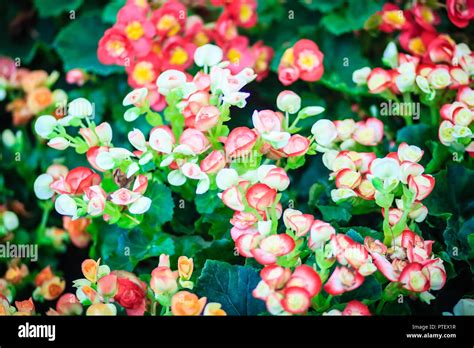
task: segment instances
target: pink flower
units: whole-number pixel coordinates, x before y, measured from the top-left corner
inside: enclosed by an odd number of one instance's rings
[[[281,113],[270,110],[264,110],[260,111],[254,111],[252,118],[253,124],[256,130],[261,134],[269,133],[274,132],[278,132],[282,131],[282,121],[283,117]]]
[[[228,11],[229,15],[234,19],[237,25],[246,28],[251,28],[256,24],[257,20],[257,0],[239,0],[230,2],[229,6],[226,7],[226,11]]]
[[[125,188],[121,188],[114,192],[110,195],[111,199],[111,202],[118,205],[124,205],[122,206],[128,205],[136,201],[140,198],[140,194],[129,190]]]
[[[220,150],[214,150],[210,153],[201,161],[200,166],[201,170],[206,173],[209,174],[217,173],[220,170],[225,167],[226,163],[226,158],[225,160],[224,152]]]
[[[210,146],[209,142],[207,138],[201,131],[196,129],[188,128],[182,133],[179,139],[179,143],[182,145],[186,145],[196,154],[200,154],[206,151]]]
[[[152,39],[155,34],[155,29],[153,25],[146,17],[146,16],[139,7],[131,4],[127,4],[118,11],[117,16],[117,20],[115,27],[122,31],[124,35],[129,41],[133,48],[134,54],[138,57],[142,57],[148,55],[152,47]]]
[[[112,65],[112,64],[124,66],[126,64],[127,58],[130,59],[131,46],[127,39],[121,30],[116,27],[112,27],[105,32],[103,37],[99,41],[97,54],[100,62],[104,64]]]
[[[302,136],[298,134],[293,134],[295,135],[292,135],[287,145],[283,147],[283,151],[288,157],[292,157],[304,155],[308,150],[309,146],[309,140],[305,137]]]
[[[149,143],[150,147],[158,152],[167,154],[171,153],[173,145],[175,142],[175,138],[173,133],[171,129],[167,126],[158,126],[153,128],[150,132]]]
[[[258,210],[262,210],[263,211],[268,208],[272,205],[276,197],[276,190],[271,188],[265,184],[260,183],[252,186],[248,189],[246,195],[246,199],[249,205],[254,208]]]
[[[351,300],[353,301],[348,302],[345,308],[342,313],[343,316],[350,316],[357,315],[366,316],[370,316],[371,314],[367,306],[364,304],[356,300]]]
[[[146,284],[139,279],[134,274],[124,271],[115,271],[115,273],[118,278],[118,290],[114,298],[116,302],[126,309],[127,315],[143,315],[145,310],[146,302],[145,304],[146,288]]]
[[[250,250],[251,254],[260,264],[264,265],[268,265],[275,264],[277,260],[277,257],[283,256],[289,254],[295,247],[295,243],[293,239],[286,234],[277,234],[266,237],[259,242],[258,247]]]
[[[254,145],[257,140],[257,135],[250,129],[246,127],[237,127],[232,130],[227,138],[225,142],[225,149],[227,156],[231,158],[242,157],[248,155],[251,151]]]
[[[320,50],[317,44],[310,40],[305,39],[301,39],[293,46],[294,52],[294,63],[298,68],[300,72],[299,77],[301,79],[304,81],[313,82],[319,80],[323,74],[324,70],[323,62],[324,56]]]
[[[68,194],[79,195],[84,193],[85,189],[91,186],[99,184],[101,180],[100,176],[92,171],[91,169],[84,167],[78,167],[68,172],[65,178],[61,178],[55,181],[51,184],[51,188],[57,192],[63,194]]]
[[[98,185],[94,185],[89,187],[84,190],[86,197],[88,201],[87,209],[87,213],[93,216],[99,215],[103,212],[105,208],[106,198],[106,194],[104,190]]]
[[[392,82],[392,78],[391,74],[387,71],[381,68],[374,68],[369,75],[367,79],[367,85],[370,93],[377,94],[382,92],[389,88]]]
[[[334,228],[330,224],[320,220],[314,220],[311,226],[310,231],[310,236],[308,242],[308,246],[313,250],[319,249],[325,245],[336,233]]]
[[[83,70],[79,69],[72,69],[67,72],[66,77],[66,82],[69,84],[75,84],[79,86],[81,86],[86,82],[87,76],[85,72]]]
[[[163,47],[163,70],[172,69],[184,70],[189,68],[193,63],[193,58],[196,47],[193,43],[186,40],[180,37],[174,37],[167,40],[165,45]]]
[[[286,227],[294,231],[295,231],[297,237],[301,237],[307,234],[314,220],[313,216],[309,214],[304,214],[297,210],[289,209],[285,209],[283,216],[284,222]]]
[[[290,183],[289,177],[283,168],[275,167],[267,171],[264,176],[260,181],[270,187],[279,191],[283,191],[287,189]]]
[[[255,62],[253,68],[257,76],[256,81],[260,81],[267,77],[270,70],[270,63],[274,56],[274,51],[271,47],[263,45],[262,41],[259,41],[253,45],[251,49],[255,58]]]
[[[298,68],[295,66],[282,67],[280,66],[278,70],[278,77],[281,83],[285,86],[287,86],[292,84],[297,81],[300,76],[300,72]]]
[[[416,193],[415,200],[422,200],[430,194],[433,189],[435,184],[435,180],[433,176],[426,174],[415,176],[408,176],[408,185],[410,189]]]
[[[215,126],[216,126],[219,120],[220,114],[218,107],[211,105],[201,107],[195,118],[195,128],[199,130],[204,132],[209,130]]]
[[[237,36],[237,37],[229,41],[223,46],[224,54],[225,59],[230,62],[229,66],[227,67],[233,74],[237,74],[245,68],[254,66],[255,58],[249,46],[248,38],[243,36]]]
[[[339,295],[345,292],[351,291],[359,287],[364,281],[364,277],[356,271],[343,266],[344,267],[337,267],[333,272],[328,280],[324,286],[324,290],[329,294],[334,296]]]
[[[357,122],[356,127],[357,127],[353,134],[353,139],[359,143],[366,146],[374,146],[381,142],[384,134],[383,123],[379,120],[375,118],[368,118],[366,121]]]
[[[177,0],[168,1],[157,10],[153,11],[151,19],[156,29],[157,34],[162,37],[171,37],[175,36],[181,32],[185,28],[187,11],[184,5]]]
[[[151,274],[150,285],[151,289],[153,290],[155,294],[161,295],[166,294],[174,294],[178,289],[177,279],[178,277],[178,271],[173,271],[167,266],[159,266],[153,270]]]
[[[316,295],[321,291],[322,287],[322,283],[321,279],[319,275],[313,268],[308,265],[303,264],[295,268],[295,270],[286,284],[286,287],[298,287],[303,288],[308,292],[310,299]]]

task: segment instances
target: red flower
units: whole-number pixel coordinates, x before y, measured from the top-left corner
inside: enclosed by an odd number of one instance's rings
[[[257,20],[257,2],[254,0],[236,0],[231,2],[227,9],[229,11],[230,15],[235,21],[237,25],[246,28],[251,28],[256,24]]]
[[[96,173],[94,173],[91,169],[84,167],[78,167],[68,172],[65,178],[62,177],[51,184],[51,188],[57,192],[63,194],[75,194],[79,195],[83,194],[85,189],[91,186],[99,184],[101,180],[100,176]]]
[[[115,27],[113,27],[105,31],[103,36],[100,40],[98,44],[98,50],[97,52],[99,61],[104,64],[112,65],[112,64],[124,66],[126,62],[126,58],[131,59],[130,55],[131,47],[128,41],[121,30]]]
[[[469,24],[470,20],[474,20],[474,0],[447,0],[446,5],[449,18],[454,25],[460,28],[464,28]]]
[[[118,277],[118,289],[117,294],[113,297],[120,305],[126,309],[128,315],[143,315],[145,309],[145,305],[146,285],[142,282],[134,275],[130,273],[123,271],[117,271],[116,273]]]
[[[135,55],[139,57],[145,56],[151,51],[152,45],[152,39],[155,34],[155,29],[153,25],[146,17],[146,16],[140,8],[134,5],[130,4],[121,8],[117,14],[117,22],[115,27],[122,31],[124,36],[127,38],[133,48]]]
[[[175,36],[181,32],[185,28],[186,22],[186,16],[187,12],[185,6],[178,1],[173,0],[167,2],[160,8],[152,13],[151,19],[158,35],[164,37],[170,37]]]
[[[171,69],[175,69],[183,71],[190,67],[193,63],[193,58],[196,47],[193,43],[186,40],[180,37],[173,37],[167,41],[163,48],[163,70]]]

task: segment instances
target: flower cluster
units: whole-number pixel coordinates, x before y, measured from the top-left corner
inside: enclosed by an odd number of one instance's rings
[[[123,308],[128,315],[143,315],[147,312],[151,315],[157,315],[157,307],[160,306],[160,315],[226,315],[219,303],[208,303],[206,298],[200,298],[187,290],[193,288],[192,276],[194,264],[193,259],[182,256],[178,258],[178,271],[172,271],[170,267],[169,256],[162,254],[158,265],[152,272],[149,285],[138,278],[135,274],[121,270],[111,271],[107,265],[100,265],[100,260],[96,261],[87,258],[82,264],[82,271],[85,278],[74,281],[74,285],[77,289],[76,294],[65,294],[58,302],[56,311],[50,310],[49,314],[59,314],[64,315],[81,314],[83,306],[88,307],[85,315],[117,315],[118,309]],[[70,299],[70,308],[61,308],[62,299],[66,296]]]
[[[54,114],[58,118],[63,117],[63,111],[62,107],[67,103],[67,96],[62,89],[50,90],[60,75],[56,72],[49,74],[43,70],[31,70],[24,68],[19,68],[14,60],[7,57],[0,57],[0,100],[11,97],[11,101],[7,105],[7,111],[12,113],[12,119],[15,126],[26,124],[33,117],[43,112],[49,112]]]
[[[403,102],[411,103],[413,94],[417,95],[422,103],[430,107],[432,125],[439,125],[439,141],[456,152],[461,153],[467,152],[472,156],[474,149],[471,125],[473,117],[472,110],[472,91],[470,87],[474,70],[474,54],[465,43],[456,43],[448,34],[438,33],[435,27],[440,21],[435,11],[426,5],[417,4],[412,8],[402,12],[396,5],[386,4],[382,12],[377,15],[381,18],[380,30],[386,32],[402,30],[399,38],[400,46],[409,53],[399,53],[396,44],[391,42],[384,51],[383,61],[390,69],[364,67],[352,73],[354,82],[359,85],[367,85],[370,93],[379,94],[388,99],[398,102],[398,95],[403,95]],[[471,5],[465,4],[458,7],[454,6],[454,1],[447,1],[448,13],[455,24],[461,27],[466,26],[474,11]],[[413,110],[402,111],[397,115],[412,117]],[[443,119],[441,125],[438,116],[440,112]],[[457,91],[455,101],[451,91]]]
[[[322,77],[324,70],[323,62],[324,56],[315,42],[307,39],[302,39],[298,41],[291,47],[285,50],[278,67],[278,76],[281,83],[286,86],[290,85],[299,79],[309,82],[317,81]]]
[[[136,174],[139,169],[134,153],[122,148],[114,148],[112,144],[112,130],[109,124],[105,122],[97,125],[88,118],[93,112],[91,103],[83,98],[79,98],[68,104],[68,115],[58,121],[53,116],[45,115],[39,117],[35,124],[35,132],[47,141],[49,146],[58,150],[64,150],[70,147],[74,148],[78,153],[86,153],[89,162],[93,168],[100,172],[104,172],[105,183],[99,174],[86,167],[79,167],[69,170],[64,166],[58,165],[49,166],[47,173],[42,174],[35,180],[34,187],[35,193],[39,199],[47,200],[54,196],[56,211],[63,215],[72,217],[74,221],[79,217],[88,216],[92,217],[101,216],[107,221],[115,222],[124,217],[134,221],[133,215],[142,214],[148,210],[151,204],[151,200],[144,196],[148,183],[148,178],[144,175]],[[78,135],[74,137],[67,133],[66,127],[79,127]],[[101,185],[114,188],[107,193]]]
[[[432,247],[433,241],[424,241],[422,237],[418,235],[409,229],[405,229],[394,241],[391,247],[388,248],[383,244],[369,237],[365,238],[365,246],[370,253],[377,268],[386,278],[393,282],[402,284],[403,288],[412,292],[420,294],[420,298],[428,302],[435,297],[427,291],[441,289],[444,285],[446,281],[446,272],[441,259],[432,256]]]
[[[161,7],[155,9],[153,5],[146,1],[128,0],[124,7],[119,10],[116,22],[113,27],[107,30],[99,42],[98,57],[102,63],[125,66],[130,86],[134,88],[147,87],[149,92],[148,97],[153,108],[157,110],[163,109],[165,105],[165,100],[161,94],[157,92],[155,82],[158,76],[162,71],[173,69],[185,72],[191,67],[195,50],[199,47],[214,42],[221,47],[227,60],[231,61],[230,70],[235,74],[247,67],[253,67],[257,75],[258,80],[263,79],[268,74],[270,61],[273,57],[273,50],[260,41],[250,46],[248,38],[238,34],[238,27],[249,28],[253,27],[257,22],[256,0],[242,0],[229,2],[223,1],[213,1],[212,5],[225,7],[215,23],[204,23],[203,19],[196,15],[188,16],[186,7],[177,0],[166,1]]]

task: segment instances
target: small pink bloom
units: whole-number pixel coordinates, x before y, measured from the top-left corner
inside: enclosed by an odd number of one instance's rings
[[[214,150],[209,154],[201,161],[200,166],[201,170],[206,173],[209,174],[217,173],[220,170],[225,167],[226,164],[226,160],[223,151],[219,150]]]
[[[253,124],[256,130],[261,134],[273,132],[282,132],[282,120],[283,118],[281,113],[270,110],[263,110],[261,111],[254,111],[252,118]]]
[[[111,194],[110,196],[111,198],[111,202],[118,205],[128,205],[136,201],[140,196],[140,194],[138,193],[133,192],[125,188],[121,188]]]
[[[289,157],[292,157],[304,155],[308,150],[309,146],[309,139],[298,134],[294,134],[296,135],[292,135],[288,143],[283,149],[284,153]]]
[[[225,150],[227,155],[231,158],[242,157],[248,155],[251,151],[254,145],[257,140],[257,135],[250,129],[246,127],[237,127],[232,130],[227,138],[225,142]]]
[[[83,70],[79,69],[73,69],[69,71],[68,71],[66,75],[66,82],[70,84],[75,84],[79,86],[81,86],[86,82],[87,76]]]
[[[286,227],[294,231],[295,231],[297,237],[301,237],[307,234],[314,220],[313,216],[309,214],[304,214],[297,210],[290,209],[286,209],[283,215],[284,222]]]
[[[276,190],[271,188],[265,184],[260,183],[252,186],[248,189],[246,195],[246,199],[249,205],[254,208],[258,210],[262,210],[263,211],[268,208],[273,204],[277,194]]]
[[[203,106],[199,111],[196,116],[195,123],[195,128],[199,130],[204,132],[209,130],[215,126],[216,126],[219,120],[220,112],[217,107],[212,105]]]
[[[186,145],[196,154],[200,154],[207,150],[210,145],[208,140],[204,134],[200,130],[189,128],[182,133],[179,139],[179,143],[182,145]]]

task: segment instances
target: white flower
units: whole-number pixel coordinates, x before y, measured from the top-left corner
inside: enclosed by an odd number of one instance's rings
[[[389,42],[383,53],[383,56],[382,61],[388,66],[392,68],[392,69],[397,67],[398,61],[398,52],[396,44],[393,42]]]
[[[223,57],[223,53],[221,48],[215,45],[209,44],[204,45],[197,48],[194,54],[194,60],[196,65],[200,67],[206,66],[210,67],[216,65],[221,61]]]
[[[57,123],[57,119],[50,115],[44,115],[39,117],[35,123],[34,128],[36,133],[41,137],[45,139],[47,139],[49,135],[53,132],[58,122]]]
[[[156,82],[158,88],[158,92],[163,95],[167,95],[174,89],[178,88],[182,86],[186,83],[186,75],[182,72],[174,69],[170,69],[165,71],[161,73]]]
[[[151,206],[152,200],[149,198],[143,196],[139,198],[128,207],[128,210],[133,214],[142,214],[148,211]]]
[[[330,146],[337,137],[338,133],[337,134],[337,129],[335,125],[332,121],[325,119],[321,119],[316,122],[312,127],[311,132],[314,136],[317,143],[324,146]]]
[[[331,192],[331,197],[333,201],[337,203],[339,201],[347,199],[351,197],[354,197],[358,195],[352,189],[344,188],[340,188],[338,189],[333,189]]]
[[[112,129],[109,123],[105,122],[104,122],[95,127],[95,132],[99,139],[102,144],[106,144],[107,145],[111,143],[112,139]]]
[[[144,134],[138,129],[134,129],[128,133],[128,139],[131,144],[138,150],[142,151],[146,151],[146,140]]]
[[[276,149],[280,149],[286,146],[291,138],[291,134],[287,132],[283,132],[273,131],[271,132],[262,134],[262,138],[269,143]]]
[[[3,144],[7,147],[11,147],[15,145],[16,141],[16,138],[13,132],[9,129],[5,129],[2,133],[2,140]]]
[[[167,177],[169,183],[174,186],[179,186],[183,185],[186,181],[186,177],[182,174],[180,170],[174,170],[170,172]]]
[[[136,107],[133,107],[129,109],[124,113],[124,120],[128,122],[132,122],[137,119],[140,115],[140,109]]]
[[[281,92],[280,92],[277,98],[277,105],[278,109],[284,112],[287,112],[291,114],[294,114],[300,110],[301,106],[301,97],[297,94],[291,91],[286,90]]]
[[[222,168],[218,173],[216,177],[216,183],[219,189],[224,190],[238,183],[239,179],[239,176],[236,170],[231,168]]]
[[[58,213],[62,215],[71,216],[73,217],[73,219],[77,217],[77,205],[73,198],[67,195],[63,194],[57,197],[55,203],[55,208]]]
[[[83,98],[78,98],[71,101],[68,105],[68,115],[82,118],[85,117],[92,115],[93,111],[93,107],[92,105],[87,99]]]
[[[47,145],[57,150],[63,150],[67,149],[70,145],[70,142],[66,139],[63,137],[55,137],[48,141]]]
[[[141,103],[146,97],[148,93],[148,89],[145,87],[137,89],[136,89],[127,94],[123,100],[123,106],[136,105]]]
[[[272,225],[272,221],[270,220],[268,221],[258,221],[257,226],[258,231],[261,235],[266,236],[270,234]]]
[[[368,77],[370,74],[372,70],[368,67],[365,67],[354,71],[352,77],[353,82],[357,84],[358,85],[365,85],[367,82]]]
[[[2,216],[4,228],[8,231],[12,231],[16,229],[19,225],[19,221],[17,215],[13,212],[9,211],[5,211]]]
[[[42,200],[46,200],[50,198],[54,195],[54,191],[50,188],[50,184],[54,181],[54,178],[49,174],[44,173],[44,174],[39,175],[36,179],[34,183],[34,190],[35,194],[38,198]]]

